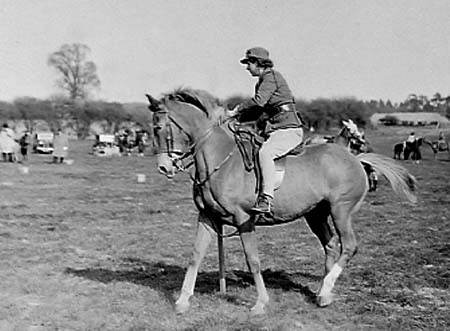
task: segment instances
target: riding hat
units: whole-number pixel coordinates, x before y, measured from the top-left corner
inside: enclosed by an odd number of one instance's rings
[[[250,61],[255,59],[270,60],[269,57],[269,53],[265,48],[259,47],[254,47],[247,50],[244,58],[240,60],[240,63],[245,64],[246,64]]]

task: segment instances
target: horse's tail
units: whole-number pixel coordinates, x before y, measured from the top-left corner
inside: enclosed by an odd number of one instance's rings
[[[414,176],[409,173],[407,169],[390,158],[386,157],[386,156],[374,153],[364,153],[356,156],[357,158],[363,165],[366,164],[370,166],[378,173],[382,174],[389,182],[394,191],[404,197],[412,203],[416,203],[417,199],[414,193],[417,187],[417,182]]]

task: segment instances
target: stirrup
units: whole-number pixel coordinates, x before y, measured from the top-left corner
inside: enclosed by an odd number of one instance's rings
[[[258,213],[263,213],[263,214],[272,212],[271,203],[272,198],[267,196],[268,195],[261,195],[258,199],[254,207],[251,208],[251,211]]]

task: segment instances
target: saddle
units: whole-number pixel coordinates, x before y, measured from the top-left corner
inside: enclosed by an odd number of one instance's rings
[[[256,170],[259,166],[258,157],[258,153],[266,138],[259,134],[252,124],[244,125],[239,124],[236,122],[230,122],[229,127],[230,131],[233,133],[235,140],[244,162],[245,169],[248,171]],[[278,161],[290,156],[296,156],[302,154],[304,151],[305,142],[301,142],[296,146],[285,154],[275,159],[275,163],[281,163],[276,161]]]

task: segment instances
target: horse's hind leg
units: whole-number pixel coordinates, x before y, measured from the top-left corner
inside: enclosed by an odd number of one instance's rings
[[[195,284],[200,264],[204,257],[207,249],[212,239],[211,235],[212,229],[203,221],[200,215],[198,224],[196,240],[195,241],[193,254],[188,267],[183,283],[180,296],[176,302],[176,306],[175,308],[178,313],[182,313],[188,310],[189,306],[189,298],[193,295],[194,291]]]
[[[322,201],[312,210],[305,215],[305,218],[312,232],[317,236],[321,243],[324,249],[325,253],[325,275],[328,274],[340,255],[339,250],[339,244],[337,236],[333,232],[328,222],[328,217],[330,214],[330,206],[328,201]]]
[[[330,270],[324,278],[317,298],[318,305],[322,307],[329,305],[333,301],[332,293],[335,283],[344,268],[357,251],[357,244],[355,235],[351,225],[351,214],[355,207],[354,203],[341,203],[336,205],[332,206],[331,211],[335,227],[341,242],[341,253],[337,262],[332,266]]]

